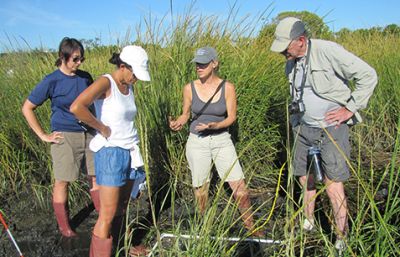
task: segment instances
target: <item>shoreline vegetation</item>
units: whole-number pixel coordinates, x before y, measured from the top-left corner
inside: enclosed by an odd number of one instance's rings
[[[140,133],[148,187],[142,200],[131,204],[130,214],[133,218],[139,213],[139,220],[132,220],[131,225],[147,232],[142,236],[148,246],[158,245],[154,256],[334,256],[334,234],[333,216],[323,186],[319,187],[317,199],[317,230],[310,234],[300,229],[298,225],[302,218],[302,205],[297,204],[301,191],[291,172],[291,135],[287,116],[288,88],[284,72],[284,58],[269,51],[275,25],[267,24],[258,32],[256,28],[262,17],[236,20],[232,9],[229,18],[221,21],[216,17],[191,16],[177,17],[174,26],[164,29],[153,21],[144,20],[144,28],[137,29],[134,43],[144,46],[149,55],[152,81],[148,83],[138,82],[134,89],[138,108],[137,127]],[[307,21],[314,38],[328,39],[337,42],[366,61],[377,70],[379,82],[367,108],[362,111],[363,122],[351,128],[352,152],[350,162],[352,177],[345,185],[349,203],[350,225],[344,256],[400,256],[400,198],[399,194],[400,140],[400,28],[395,25],[379,28],[363,29],[352,31],[344,29],[336,33],[331,32],[320,17],[308,12],[288,12],[279,15],[295,15]],[[184,155],[187,127],[177,134],[168,128],[168,115],[177,116],[181,110],[182,85],[196,77],[190,61],[195,49],[207,45],[214,46],[221,55],[220,75],[230,79],[235,85],[238,98],[238,120],[231,130],[251,194],[257,225],[266,231],[268,239],[281,240],[283,244],[243,246],[245,241],[231,242],[220,239],[226,237],[248,238],[248,232],[241,229],[241,221],[234,202],[225,186],[216,179],[212,180],[208,209],[203,217],[195,209],[190,174]],[[28,231],[11,231],[17,242],[27,233],[32,237],[40,231],[40,236],[50,235],[43,228],[50,225],[54,237],[55,221],[49,211],[52,179],[48,145],[40,141],[28,127],[20,111],[23,102],[30,91],[44,75],[54,70],[55,53],[36,50],[24,51],[11,51],[0,55],[0,170],[0,210],[9,222],[10,229],[17,228],[25,216],[12,211],[14,207],[28,215],[35,213],[48,213],[48,222],[40,228],[33,227]],[[99,45],[97,40],[87,40],[86,62],[80,67],[96,78],[113,67],[107,59],[120,47]],[[87,187],[74,183],[70,192],[73,214],[77,213],[89,203]],[[0,256],[11,256],[15,250],[7,237],[1,236]],[[41,124],[49,124],[50,104],[46,105],[36,111]],[[160,240],[162,233],[197,235],[202,236],[198,238]],[[131,37],[129,30],[119,46],[125,46]],[[136,239],[128,232],[125,243]],[[90,235],[91,225],[87,225],[85,233]],[[240,247],[245,247],[245,255],[241,255]],[[58,244],[44,239],[45,244]],[[19,202],[29,205],[20,207]],[[76,256],[62,254],[53,256]],[[26,251],[25,256],[34,256]],[[117,255],[125,256],[122,251]],[[10,216],[10,212],[19,217]]]

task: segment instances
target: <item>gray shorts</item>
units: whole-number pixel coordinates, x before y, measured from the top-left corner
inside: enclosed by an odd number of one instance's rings
[[[294,148],[293,159],[294,175],[299,176],[307,176],[307,161],[308,149],[313,145],[320,145],[322,164],[324,175],[328,177],[331,180],[337,182],[345,182],[350,176],[349,169],[346,160],[348,160],[350,156],[349,129],[348,125],[343,124],[337,129],[333,126],[325,128],[327,132],[320,128],[309,127],[305,125],[299,125],[293,128],[294,138]]]
[[[227,182],[232,181],[236,181],[244,178],[243,172],[238,159],[235,148],[233,144],[229,132],[225,132],[215,135],[209,135],[203,137],[190,133],[186,147],[186,156],[192,175],[192,181],[193,187],[199,187],[210,181],[210,172],[212,167],[212,163],[214,163],[219,175],[222,180]]]
[[[51,144],[51,153],[53,166],[54,176],[57,180],[72,182],[78,179],[81,170],[91,176],[95,176],[94,167],[94,159],[93,152],[89,148],[89,142],[94,137],[90,133],[82,132],[61,132],[63,137],[58,144],[54,143]]]

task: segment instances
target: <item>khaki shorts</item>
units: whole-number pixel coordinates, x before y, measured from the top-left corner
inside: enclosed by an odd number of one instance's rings
[[[186,147],[186,155],[192,175],[192,181],[193,187],[199,187],[210,181],[210,173],[213,163],[214,163],[219,175],[222,180],[227,182],[232,181],[237,181],[244,178],[244,176],[233,144],[229,132],[224,132],[216,135],[209,135],[203,137],[190,133]]]
[[[89,142],[94,137],[90,133],[80,132],[61,132],[64,138],[60,140],[59,144],[53,143],[51,145],[51,152],[53,167],[54,175],[55,179],[63,181],[69,181],[69,182],[77,180],[82,169],[87,175],[93,176],[95,175],[94,168],[94,161],[93,157],[94,153],[89,150]]]
[[[323,173],[331,180],[337,182],[345,182],[350,176],[350,174],[346,159],[349,159],[350,153],[349,132],[349,128],[347,124],[342,124],[336,130],[334,126],[326,127],[326,131],[320,128],[309,127],[304,125],[299,125],[293,128],[294,138],[295,138],[294,149],[294,157],[293,161],[294,173],[295,176],[306,176],[308,168],[307,161],[308,149],[313,145],[319,145],[320,147]],[[334,141],[334,143],[330,138],[331,136]],[[329,133],[330,137],[326,134]]]

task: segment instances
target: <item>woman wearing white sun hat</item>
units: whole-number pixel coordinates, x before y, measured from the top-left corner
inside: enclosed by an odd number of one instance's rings
[[[97,134],[91,142],[90,147],[95,153],[95,170],[100,191],[100,210],[99,217],[94,228],[90,249],[90,256],[111,256],[113,241],[117,241],[127,204],[133,184],[132,173],[143,165],[138,145],[139,141],[137,130],[134,124],[136,109],[132,86],[137,80],[150,81],[150,77],[148,69],[148,57],[146,51],[138,46],[130,45],[123,48],[120,54],[114,53],[110,61],[117,68],[110,74],[105,74],[98,79],[75,100],[71,107],[71,112],[75,114],[77,118],[97,130]],[[143,245],[135,246],[135,251],[141,253],[147,253]],[[91,114],[88,108],[94,102],[97,118]]]

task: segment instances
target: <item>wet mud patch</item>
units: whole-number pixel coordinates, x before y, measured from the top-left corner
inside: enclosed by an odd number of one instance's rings
[[[38,199],[32,194],[27,193],[14,197],[8,197],[1,207],[13,235],[25,257],[36,257],[47,256],[62,257],[89,256],[91,233],[97,218],[93,205],[86,194],[79,198],[80,203],[74,203],[71,212],[72,216],[71,225],[79,235],[75,238],[63,238],[59,232],[50,202],[51,196],[46,196],[47,202],[44,207],[37,206]],[[173,212],[170,207],[171,203],[165,200],[170,198],[169,193],[161,190],[154,197],[152,202],[154,206],[155,215],[160,233],[169,233],[174,230],[173,220],[181,220],[181,234],[190,233],[190,221],[194,219],[195,211],[192,201],[192,195],[175,199]],[[132,245],[142,242],[149,248],[157,244],[147,192],[143,192],[143,194],[139,199],[132,202],[129,207],[129,220],[135,235],[132,239]],[[233,256],[265,256],[264,254],[275,251],[279,246],[260,244],[253,242],[240,242]],[[183,254],[191,252],[191,247],[187,240],[181,240],[177,241],[165,238],[161,243],[163,251],[179,251]],[[6,233],[2,233],[0,240],[0,257],[18,256],[17,251]],[[265,192],[258,194],[251,193],[252,203],[258,206],[266,201],[271,202],[272,195]],[[232,227],[228,234],[234,237],[246,237],[241,221],[236,226]],[[268,238],[279,238],[279,235],[268,233],[272,231],[273,227],[267,227],[267,232]],[[221,212],[226,204],[223,200],[218,207]],[[267,210],[263,210],[255,215],[256,219]],[[154,256],[159,256],[160,249],[156,249]],[[229,198],[228,192],[225,198]],[[213,197],[212,191],[209,196]],[[175,248],[177,242],[179,247]],[[125,256],[123,253],[118,256]],[[270,208],[269,204],[266,208]]]
[[[37,199],[32,194],[24,193],[16,197],[9,197],[3,201],[2,208],[4,216],[11,232],[20,249],[24,256],[29,257],[39,257],[43,256],[65,257],[88,256],[89,252],[90,239],[91,231],[97,218],[97,213],[93,211],[94,207],[88,199],[87,203],[76,208],[70,211],[74,216],[72,217],[71,226],[75,228],[78,236],[74,238],[65,238],[59,233],[53,211],[50,207],[46,208],[38,207],[36,204]],[[1,257],[19,256],[17,251],[11,240],[2,227],[0,253]],[[50,206],[49,202],[46,206]]]
[[[89,197],[84,193],[77,198],[77,202],[69,205],[73,206],[70,211],[70,226],[77,232],[78,236],[71,238],[62,237],[59,231],[50,200],[52,196],[47,196],[43,207],[38,205],[38,200],[31,192],[18,193],[18,197],[14,196],[8,196],[1,199],[1,204],[0,208],[12,234],[20,249],[25,257],[76,257],[89,256],[89,250],[92,231],[97,219],[98,215]],[[129,212],[130,222],[134,222],[136,218],[142,219],[149,215],[149,207],[147,193],[141,198],[130,203]],[[0,257],[6,257],[19,256],[17,251],[11,240],[8,236],[3,226],[0,226]],[[145,238],[148,233],[148,229],[144,229],[139,236],[135,231],[134,243],[140,242]],[[133,225],[134,229],[141,230],[136,228],[137,226]]]

